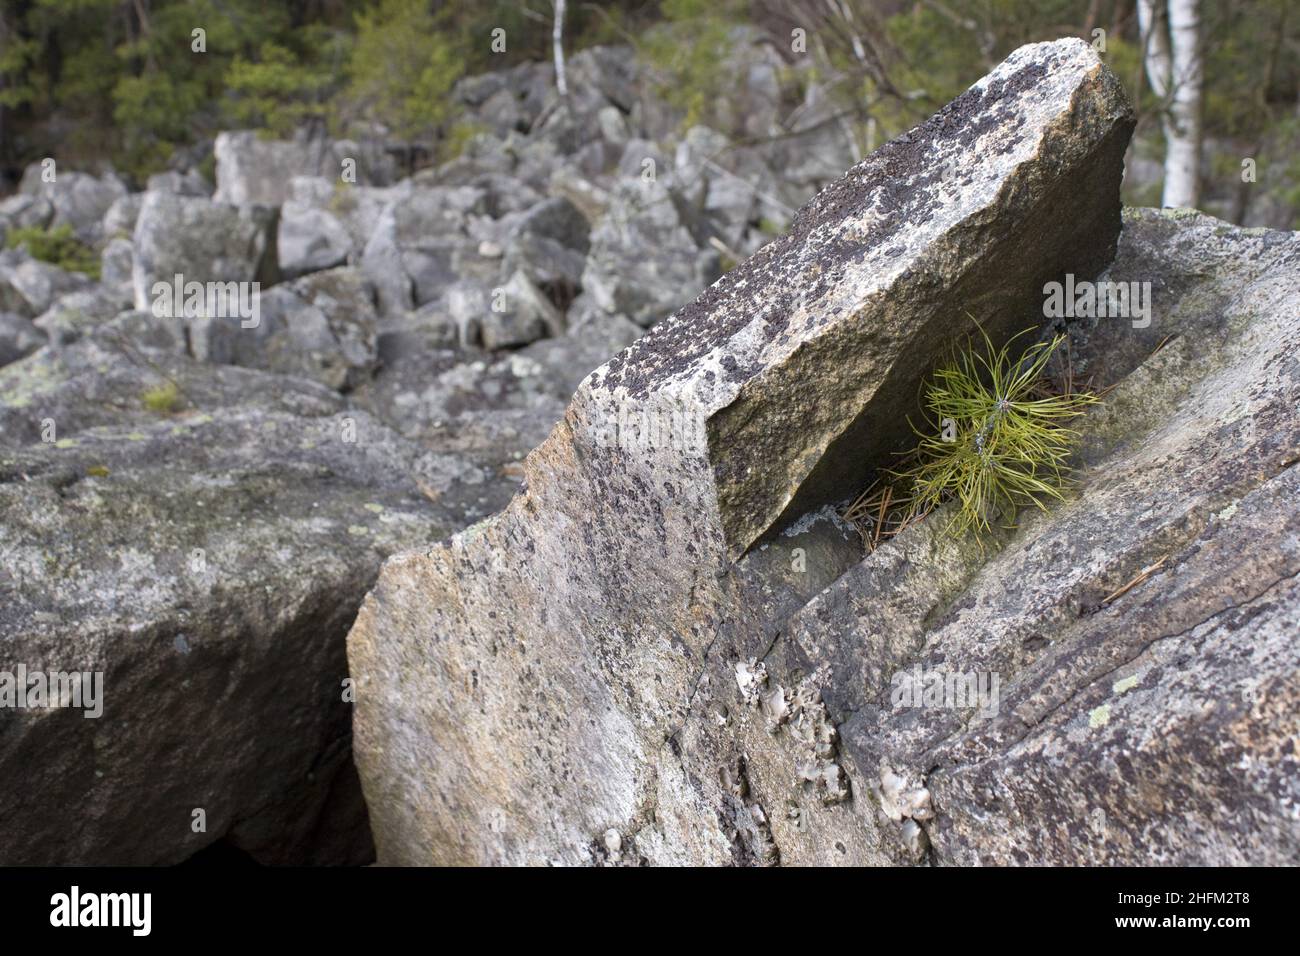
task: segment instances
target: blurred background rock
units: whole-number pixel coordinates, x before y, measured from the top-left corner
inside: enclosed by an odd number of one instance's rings
[[[1074,34],[1095,43],[1139,106],[1140,125],[1130,153],[1124,199],[1132,205],[1159,205],[1169,194],[1164,173],[1168,141],[1190,116],[1201,163],[1177,198],[1236,223],[1294,229],[1300,221],[1300,11],[1288,0],[1159,0],[619,0],[563,4],[562,45],[570,61],[568,97],[591,98],[595,81],[619,109],[598,121],[633,138],[684,143],[686,130],[701,123],[737,144],[797,142],[772,168],[793,201],[838,174],[852,161],[929,115],[1023,43]],[[360,142],[391,164],[369,163],[369,180],[376,185],[483,148],[483,138],[530,132],[553,115],[555,0],[442,3],[425,0],[381,0],[367,4],[329,0],[7,0],[0,8],[0,193],[15,190],[27,164],[53,155],[68,169],[111,168],[136,190],[159,172],[214,179],[213,139],[220,129],[254,129],[281,140]],[[1198,69],[1188,82],[1156,75],[1179,70],[1179,32]],[[614,56],[577,61],[579,50],[614,46]],[[524,92],[501,71],[514,67],[527,73]]]

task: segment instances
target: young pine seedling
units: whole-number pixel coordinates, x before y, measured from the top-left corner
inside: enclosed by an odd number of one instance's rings
[[[925,428],[914,427],[921,442],[908,457],[915,464],[891,475],[910,488],[910,518],[920,518],[946,500],[957,501],[947,532],[990,531],[990,521],[1002,511],[1012,517],[1019,508],[1030,504],[1044,510],[1047,499],[1061,499],[1070,482],[1069,454],[1078,434],[1064,426],[1099,398],[1089,392],[1053,394],[1046,388],[1042,373],[1064,336],[1033,345],[1013,359],[1012,342],[997,351],[981,328],[984,350],[971,347],[956,353],[949,363],[937,370],[924,390]]]

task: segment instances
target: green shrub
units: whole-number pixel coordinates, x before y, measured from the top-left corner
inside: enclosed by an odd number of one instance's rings
[[[6,245],[13,249],[24,245],[33,258],[50,263],[68,271],[84,273],[96,279],[100,277],[100,261],[93,251],[76,238],[70,226],[65,224],[48,230],[37,227],[25,227],[13,230],[6,238]]]
[[[438,30],[438,22],[423,0],[382,0],[375,6],[356,14],[356,37],[348,67],[350,82],[345,94],[362,115],[386,123],[400,138],[416,139],[429,135],[453,118],[451,90],[464,71],[465,61],[448,35]]]
[[[671,105],[685,112],[682,129],[700,123],[719,125],[718,106],[725,103],[736,81],[732,70],[737,59],[734,47],[734,26],[743,20],[741,5],[732,0],[664,0],[660,8],[665,22],[642,37],[639,45],[640,53],[660,74],[655,92]]]
[[[1015,359],[1010,344],[996,351],[981,329],[985,348],[967,347],[934,373],[924,392],[926,423],[916,431],[921,443],[912,451],[912,466],[891,474],[904,485],[912,517],[922,516],[949,499],[958,503],[946,530],[955,533],[990,530],[990,521],[1001,512],[1013,518],[1016,510],[1028,504],[1045,510],[1046,499],[1061,499],[1070,480],[1068,459],[1076,434],[1064,425],[1099,399],[1090,393],[1052,394],[1043,381],[1043,370],[1064,337],[1033,345]]]

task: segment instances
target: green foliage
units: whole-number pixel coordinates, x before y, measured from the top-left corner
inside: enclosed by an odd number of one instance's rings
[[[146,409],[160,415],[171,414],[179,408],[182,402],[178,386],[173,381],[167,381],[148,389],[141,396],[142,403]]]
[[[1098,399],[1089,393],[1050,394],[1043,388],[1042,371],[1064,337],[1034,345],[1013,360],[1010,344],[996,351],[983,331],[984,350],[966,347],[935,373],[925,390],[926,428],[916,430],[921,441],[913,453],[915,464],[894,476],[909,485],[912,514],[922,515],[948,499],[956,499],[957,509],[946,530],[955,533],[990,530],[990,520],[1003,510],[1011,515],[1025,504],[1043,508],[1046,499],[1061,499],[1069,480],[1068,458],[1076,434],[1063,425]]]
[[[440,146],[439,158],[444,161],[457,158],[464,154],[475,137],[487,131],[486,127],[471,121],[461,120],[452,124]]]
[[[350,36],[317,27],[304,28],[304,47],[313,53],[300,52],[273,41],[263,42],[255,58],[235,57],[224,78],[227,95],[227,114],[239,126],[256,128],[279,137],[290,137],[297,127],[309,120],[326,121],[329,117],[329,98],[339,85],[337,78],[351,48]]]
[[[13,249],[24,245],[33,258],[55,265],[67,271],[80,272],[98,280],[100,273],[100,261],[92,249],[81,243],[75,236],[70,226],[65,224],[48,230],[37,227],[25,227],[12,230],[6,238],[6,245]]]
[[[348,95],[363,114],[387,124],[399,137],[418,138],[442,126],[451,116],[450,90],[462,73],[465,64],[423,0],[380,0],[377,6],[356,15],[356,42],[348,68],[350,80]]]
[[[658,28],[646,34],[640,46],[641,53],[660,75],[655,92],[667,102],[685,113],[684,128],[700,123],[717,124],[717,105],[723,102],[734,79],[726,64],[734,59],[733,31],[736,24],[744,20],[743,5],[729,0],[664,0],[660,8],[665,22]]]

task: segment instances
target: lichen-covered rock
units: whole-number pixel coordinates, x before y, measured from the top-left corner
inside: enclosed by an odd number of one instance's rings
[[[359,693],[353,734],[381,861],[395,863],[597,861],[607,829],[619,830],[621,856],[660,862],[775,861],[780,855],[776,829],[786,806],[764,800],[736,733],[753,724],[795,751],[786,787],[807,788],[831,814],[857,806],[834,713],[822,696],[822,668],[777,683],[758,666],[775,634],[771,603],[751,599],[761,541],[780,541],[782,525],[852,490],[847,481],[896,450],[921,377],[975,316],[999,340],[1040,309],[1043,283],[1065,272],[1092,277],[1111,259],[1120,223],[1118,186],[1132,115],[1115,78],[1080,40],[1024,47],[934,118],[871,156],[798,213],[791,234],[767,247],[581,383],[556,431],[524,462],[525,489],[505,511],[428,552],[390,558],[349,636],[349,657]],[[721,731],[734,726],[727,758],[705,770],[680,748],[696,706],[725,699],[727,685],[742,692],[743,703],[709,717]],[[741,646],[724,680],[714,666]],[[790,569],[808,561],[791,550]]]
[[[109,287],[97,284],[84,289],[59,296],[34,322],[35,326],[43,331],[51,343],[66,343],[76,340],[88,329],[102,322],[112,318],[130,304],[130,298],[122,299],[121,290],[114,292]]]
[[[261,292],[257,325],[251,327],[240,316],[187,318],[191,354],[203,361],[236,364],[310,378],[336,389],[350,389],[361,383],[374,368],[378,352],[373,288],[359,271],[346,266],[308,275]]]
[[[30,319],[12,312],[0,312],[0,365],[6,365],[33,352],[46,343],[46,336],[33,323]]]
[[[32,258],[24,248],[0,251],[0,309],[33,318],[44,312],[62,295],[87,289],[93,284],[87,275],[75,272],[68,272],[54,265]]]
[[[0,646],[7,669],[102,672],[102,718],[67,709],[6,710],[0,740],[0,774],[25,785],[0,788],[0,817],[6,822],[0,864],[169,864],[221,840],[267,863],[361,863],[371,851],[350,754],[344,635],[384,556],[458,527],[462,519],[424,492],[434,470],[421,451],[320,384],[231,366],[209,366],[113,336],[103,326],[64,350],[45,349],[0,371]]]
[[[127,194],[126,186],[119,178],[111,174],[100,177],[81,172],[58,170],[52,182],[42,178],[40,164],[32,164],[24,175],[21,188],[23,193],[44,198],[49,201],[54,213],[48,223],[49,228],[68,226],[80,241],[89,244],[96,244],[103,238],[102,223],[107,212],[113,204]]]
[[[276,259],[276,210],[263,206],[237,206],[163,192],[147,192],[140,209],[134,232],[133,286],[136,309],[150,309],[158,297],[154,284],[162,282],[174,285],[177,274],[186,282],[258,282],[268,286],[278,278]]]
[[[1286,502],[1300,486],[1296,307],[1300,304],[1300,235],[1234,229],[1205,216],[1138,211],[1127,215],[1117,258],[1105,280],[1153,283],[1151,325],[1136,329],[1128,319],[1083,319],[1069,329],[1076,371],[1116,388],[1082,421],[1081,476],[1076,498],[1044,514],[1025,515],[1017,532],[980,548],[941,537],[932,519],[876,551],[796,614],[762,660],[770,679],[784,684],[820,668],[819,690],[840,733],[839,760],[852,782],[853,805],[821,813],[800,798],[800,815],[773,823],[773,837],[790,863],[1073,864],[1278,864],[1299,860],[1296,673],[1300,658],[1293,639],[1300,616],[1300,523]],[[754,733],[745,738],[760,800],[779,800],[792,755]],[[923,686],[974,677],[992,698],[923,699]],[[687,755],[709,755],[718,740],[702,715],[689,723],[680,745]]]

